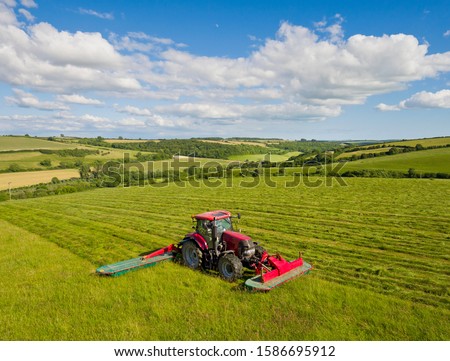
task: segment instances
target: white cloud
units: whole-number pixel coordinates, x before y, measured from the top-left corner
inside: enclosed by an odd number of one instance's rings
[[[4,2],[0,2],[0,22],[3,26],[12,25],[17,25],[18,23],[14,11],[10,8],[15,6],[15,2],[13,1],[8,1]]]
[[[132,117],[127,117],[129,118],[124,118],[120,120],[117,124],[121,126],[128,127],[139,128],[143,128],[147,127],[147,123],[143,120],[134,118]]]
[[[38,6],[35,2],[34,0],[20,0],[21,4],[25,7],[30,8],[37,8]]]
[[[94,16],[103,19],[109,20],[113,20],[114,18],[114,17],[113,13],[100,13],[94,10],[90,9],[79,8],[78,10],[80,14]]]
[[[400,105],[389,105],[384,103],[380,103],[375,107],[377,110],[385,112],[386,111],[397,111],[401,110],[401,109]]]
[[[20,85],[42,90],[66,93],[71,90],[82,89],[94,89],[120,91],[141,89],[140,83],[135,77],[130,75],[127,67],[128,59],[116,51],[111,44],[98,33],[87,33],[81,32],[71,33],[64,31],[59,31],[47,23],[41,23],[23,28],[17,26],[13,20],[9,21],[10,27],[0,22],[0,56],[2,63],[0,70],[0,81],[15,85]],[[0,3],[0,20],[4,14],[8,14],[9,7],[3,10]]]
[[[406,109],[415,108],[435,108],[450,109],[450,89],[444,89],[433,93],[424,91],[416,93],[409,98],[400,102],[399,104],[395,105],[388,105],[381,103],[376,108],[382,111],[389,111]]]
[[[131,114],[129,115],[146,116],[152,116],[153,114],[149,109],[145,108],[140,108],[128,105],[124,107],[121,107],[116,104],[115,103],[114,107],[117,112]]]
[[[129,32],[124,36],[120,36],[114,33],[110,33],[109,40],[116,50],[124,50],[130,52],[141,52],[146,53],[151,52],[158,53],[165,49],[172,46],[174,47],[181,48],[185,47],[185,44],[179,43],[175,43],[172,39],[166,38],[162,38],[148,35],[142,32]]]
[[[80,121],[89,125],[97,129],[103,129],[105,130],[117,128],[113,121],[108,118],[90,114],[85,114],[79,118]]]
[[[132,99],[134,104],[143,99],[152,101],[151,105],[115,107],[116,112],[125,113],[153,125],[168,127],[195,125],[201,127],[209,120],[231,124],[235,121],[252,121],[269,120],[278,121],[317,120],[340,115],[344,105],[363,104],[370,96],[405,89],[412,82],[450,72],[450,52],[428,54],[428,44],[422,44],[413,35],[399,34],[378,36],[354,35],[345,39],[343,27],[344,19],[339,14],[331,21],[325,20],[316,24],[313,30],[283,22],[273,38],[264,40],[249,56],[236,58],[226,57],[199,56],[188,51],[171,39],[155,37],[141,32],[130,32],[124,35],[112,34],[106,39],[99,33],[61,31],[45,22],[29,25],[18,22],[13,9],[3,1],[0,5],[0,82],[57,96],[58,101],[66,103],[101,105],[98,100],[87,97],[86,92]],[[402,105],[379,104],[379,110],[394,110]],[[16,95],[11,104],[25,106],[24,98]],[[113,126],[114,122],[93,118],[92,123]],[[33,94],[29,93],[28,106],[32,105]],[[410,99],[410,104],[419,104],[418,99]],[[91,10],[84,9],[86,14],[94,15]],[[34,96],[38,105],[43,103]]]
[[[24,16],[29,22],[34,22],[35,18],[30,12],[25,9],[19,9],[18,12]]]
[[[72,94],[70,95],[59,95],[58,94],[57,99],[63,102],[76,104],[87,105],[100,105],[104,104],[103,102],[97,99],[88,98],[84,96],[77,94]]]
[[[29,108],[33,108],[41,110],[46,110],[50,111],[55,110],[66,110],[69,108],[61,103],[55,102],[45,101],[41,101],[36,97],[32,94],[19,89],[14,89],[14,97],[5,97],[5,100],[10,104],[16,105],[20,107]]]
[[[0,0],[0,3],[2,3],[9,7],[15,7],[17,5],[15,0]]]
[[[442,108],[446,109],[450,108],[450,89],[444,89],[434,93],[423,91],[415,94],[411,97],[401,103],[403,108]]]
[[[443,36],[447,37],[450,36],[450,30],[446,30],[448,31],[444,32]]]

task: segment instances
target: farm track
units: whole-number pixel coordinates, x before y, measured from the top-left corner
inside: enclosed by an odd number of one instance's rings
[[[208,209],[227,209],[244,214],[239,227],[272,252],[278,251],[289,259],[295,257],[298,251],[303,251],[305,259],[314,263],[316,276],[322,279],[421,303],[449,309],[449,251],[450,217],[448,216],[450,183],[446,181],[350,179],[349,187],[293,188],[271,188],[261,184],[254,188],[180,188],[174,185],[161,188],[131,188],[111,189],[30,200],[10,202],[0,205],[0,218],[37,234],[91,262],[95,266],[128,258],[179,240],[191,230],[190,215]]]

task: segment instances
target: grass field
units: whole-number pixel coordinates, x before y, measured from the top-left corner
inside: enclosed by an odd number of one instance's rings
[[[450,200],[450,183],[444,180],[396,179],[347,179],[348,187],[281,187],[286,180],[279,176],[277,189],[261,183],[255,187],[182,187],[172,184],[162,187],[102,189],[67,195],[0,203],[0,307],[0,334],[3,340],[24,339],[225,340],[382,340],[448,340],[450,336],[449,268]],[[216,208],[224,208],[244,215],[238,227],[269,250],[293,258],[302,250],[306,260],[314,264],[315,270],[309,275],[266,294],[254,294],[242,291],[239,283],[228,284],[213,274],[192,271],[176,264],[168,264],[128,274],[116,279],[100,278],[92,274],[97,266],[137,256],[143,252],[175,242],[191,230],[190,214]]]
[[[9,188],[9,182],[12,188],[24,187],[36,184],[43,183],[49,183],[53,177],[57,177],[60,180],[64,180],[72,178],[79,178],[80,176],[79,171],[74,169],[63,169],[59,170],[48,170],[28,172],[4,173],[0,173],[0,191],[4,190]]]
[[[240,155],[230,156],[229,158],[232,160],[242,161],[243,162],[248,160],[249,161],[261,161],[265,160],[267,155],[265,154],[243,154],[245,155]],[[288,152],[285,154],[270,154],[270,160],[273,162],[281,162],[286,160],[293,156],[296,156],[300,154],[300,152]]]
[[[342,171],[360,169],[380,169],[402,171],[408,171],[409,168],[413,168],[418,172],[441,172],[450,173],[450,148],[441,148],[437,149],[418,151],[386,156],[373,158],[368,158],[347,163]]]
[[[30,137],[22,137],[0,136],[0,151],[15,150],[23,150],[46,149],[71,149],[75,147],[73,145],[64,143],[51,141]]]
[[[420,144],[425,147],[438,146],[444,146],[448,144],[450,144],[450,137],[439,137],[437,138],[431,138],[419,139],[409,140],[394,142],[388,142],[386,143],[390,145],[403,146],[410,146],[414,147],[418,144]]]
[[[388,147],[384,148],[372,149],[364,149],[356,151],[350,151],[339,154],[335,159],[339,159],[343,158],[352,157],[353,155],[357,155],[358,156],[362,154],[377,153],[385,152],[389,151],[390,148]]]
[[[2,136],[0,139],[0,151],[15,151],[7,153],[0,153],[0,170],[7,170],[12,163],[16,164],[23,169],[47,169],[47,167],[40,164],[41,161],[50,160],[53,167],[59,166],[63,162],[69,162],[74,163],[79,160],[90,163],[97,161],[105,162],[109,160],[120,160],[124,158],[124,153],[128,153],[132,160],[136,155],[138,151],[116,149],[83,145],[76,143],[64,143],[28,137],[12,137]],[[97,152],[83,157],[63,156],[56,154],[44,154],[36,150],[43,149],[57,150],[66,149],[85,149]],[[143,154],[150,154],[150,152],[140,152]]]

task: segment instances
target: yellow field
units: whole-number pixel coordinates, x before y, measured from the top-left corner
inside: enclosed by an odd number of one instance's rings
[[[9,183],[11,183],[11,188],[16,188],[21,187],[28,186],[41,183],[49,183],[54,176],[61,180],[69,179],[74,177],[78,178],[79,174],[78,170],[70,169],[64,169],[62,170],[56,170],[38,171],[26,172],[8,173],[0,174],[0,190],[4,190],[9,188]]]

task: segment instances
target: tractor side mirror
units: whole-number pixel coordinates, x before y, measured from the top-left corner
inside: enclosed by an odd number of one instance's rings
[[[237,213],[237,218],[240,219],[241,218],[241,214],[239,213]]]

